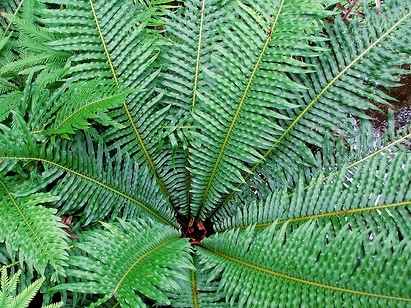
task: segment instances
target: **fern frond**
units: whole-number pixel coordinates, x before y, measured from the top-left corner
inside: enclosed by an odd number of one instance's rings
[[[411,63],[411,49],[407,38],[411,35],[411,7],[408,1],[390,1],[385,7],[384,14],[377,15],[374,11],[368,12],[362,26],[358,22],[347,26],[342,20],[336,19],[333,25],[326,25],[331,51],[323,55],[317,60],[310,60],[309,64],[314,66],[316,72],[309,74],[295,76],[294,80],[301,83],[309,89],[302,97],[291,101],[300,108],[285,110],[284,115],[289,117],[276,123],[285,129],[278,138],[263,155],[250,169],[253,173],[262,168],[270,169],[273,165],[286,171],[293,166],[299,166],[305,162],[309,162],[307,154],[311,155],[308,144],[320,147],[325,134],[331,130],[338,134],[349,135],[353,128],[347,119],[349,114],[361,118],[367,118],[363,112],[369,108],[375,108],[370,101],[385,103],[390,97],[376,87],[380,85],[387,87],[397,86],[398,75],[407,72],[400,67],[405,63]]]
[[[411,244],[408,238],[398,242],[396,228],[405,233],[408,227],[401,221],[395,226],[383,226],[387,229],[389,236],[365,229],[359,229],[344,223],[340,225],[328,224],[324,227],[318,227],[313,220],[292,231],[288,225],[278,228],[275,224],[258,234],[251,227],[243,231],[238,230],[214,235],[202,243],[199,248],[201,259],[206,268],[213,268],[209,280],[218,275],[222,275],[220,287],[224,289],[227,298],[231,303],[238,299],[238,306],[268,306],[287,303],[293,306],[313,305],[318,306],[406,306],[411,302],[410,293],[411,287],[408,281],[409,269],[411,265],[410,252]]]
[[[6,94],[0,95],[0,121],[2,121],[7,117],[8,117],[11,112],[17,109],[19,105],[22,98],[22,92],[18,91],[13,91]]]
[[[62,302],[58,303],[49,304],[41,308],[59,308],[64,306],[64,303]]]
[[[218,42],[218,23],[223,23],[226,18],[225,9],[227,5],[225,0],[201,1],[195,0],[186,2],[175,12],[169,11],[164,19],[164,34],[167,40],[162,49],[160,62],[162,69],[158,77],[161,82],[160,86],[164,91],[164,95],[161,99],[161,103],[172,106],[168,111],[169,122],[164,128],[165,133],[175,145],[173,149],[180,158],[178,164],[179,175],[175,177],[182,179],[174,182],[179,184],[179,191],[184,192],[177,200],[177,204],[186,204],[179,209],[180,214],[191,216],[191,176],[188,170],[190,166],[187,151],[188,138],[187,131],[194,128],[190,112],[193,111],[198,99],[197,94],[198,86],[203,83],[202,66],[211,67],[210,59],[213,43]]]
[[[183,274],[187,277],[186,280],[181,280],[180,283],[182,287],[181,293],[174,293],[166,294],[170,297],[172,307],[219,307],[217,308],[230,307],[225,301],[224,295],[219,288],[219,284],[217,280],[207,281],[208,277],[207,273],[203,270],[205,265],[199,263],[199,259],[196,254],[193,256],[194,260],[194,269],[184,270]]]
[[[55,201],[59,198],[47,193],[43,193],[33,194],[27,197],[18,198],[13,196],[13,192],[8,186],[6,181],[0,180],[0,201],[2,210],[0,214],[0,240],[6,243],[8,251],[12,254],[17,250],[20,260],[26,262],[30,268],[34,268],[44,275],[45,268],[50,264],[56,272],[53,276],[55,280],[58,274],[64,274],[64,267],[68,256],[67,252],[68,246],[66,242],[66,235],[62,229],[58,219],[55,215],[57,210],[47,208],[39,204],[49,203]]]
[[[18,307],[28,307],[28,305],[40,288],[45,279],[41,278],[35,281],[22,292],[15,297],[10,294],[15,292],[18,280],[21,273],[20,271],[16,273],[9,279],[7,273],[6,269],[2,269],[1,278],[0,306],[5,308]]]
[[[137,220],[129,222],[120,221],[120,224],[104,224],[106,230],[97,230],[86,233],[83,241],[77,244],[77,248],[87,253],[88,256],[71,256],[70,263],[73,268],[68,271],[71,276],[81,278],[83,282],[59,285],[55,288],[83,293],[102,294],[110,297],[114,295],[123,307],[145,307],[141,297],[147,297],[159,304],[167,304],[171,303],[163,291],[179,291],[179,286],[175,280],[185,278],[175,268],[192,268],[190,252],[190,246],[186,239],[181,239],[179,232],[168,226],[148,221]]]
[[[218,32],[219,24],[223,24],[226,18],[226,9],[228,1],[222,0],[204,1],[193,0],[184,2],[184,7],[180,8],[176,13],[170,12],[167,16],[165,27],[166,31],[165,34],[169,41],[163,48],[162,59],[166,65],[159,77],[163,79],[162,86],[166,89],[164,101],[171,104],[180,110],[193,111],[198,100],[197,95],[198,86],[204,83],[204,75],[202,71],[202,67],[210,68],[210,57],[213,50],[213,44],[218,42],[220,36]],[[183,120],[180,124],[184,124]]]
[[[342,170],[348,174],[356,173],[356,168],[360,165],[369,162],[375,157],[381,155],[388,159],[398,153],[410,153],[411,149],[410,145],[411,139],[411,127],[405,127],[394,133],[390,129],[380,137],[376,137],[378,132],[374,129],[369,121],[362,121],[356,132],[354,137],[346,140],[330,135],[325,138],[321,147],[321,152],[316,153],[316,157],[317,165],[301,167],[297,170],[284,170],[281,166],[273,165],[268,168],[261,169],[246,186],[222,207],[212,214],[210,220],[217,223],[225,220],[236,213],[239,209],[248,207],[251,203],[256,201],[264,203],[264,201],[271,197],[272,193],[281,190],[287,190],[289,195],[293,191],[298,191],[303,186],[305,190],[309,189],[314,177],[321,173],[323,177],[319,176],[318,181],[326,181],[329,176],[336,176]],[[394,126],[394,121],[392,118],[388,123],[389,128]]]
[[[77,129],[85,130],[90,126],[89,119],[94,119],[100,122],[106,122],[110,123],[111,119],[104,114],[108,109],[121,106],[127,96],[132,91],[119,88],[112,84],[95,80],[97,81],[86,81],[71,83],[58,98],[53,100],[52,110],[44,114],[45,119],[38,119],[47,128],[39,133],[50,135],[59,134],[64,138],[68,138],[69,134],[74,134]],[[35,104],[38,102],[32,102]]]
[[[262,153],[274,143],[283,129],[272,120],[285,117],[276,110],[298,107],[287,100],[304,88],[288,78],[285,73],[295,72],[306,72],[309,66],[293,58],[294,54],[303,57],[313,57],[313,51],[319,49],[307,43],[323,39],[310,34],[319,30],[319,19],[327,14],[318,2],[302,1],[279,1],[275,3],[264,1],[255,1],[244,3],[237,1],[229,11],[229,23],[221,28],[221,43],[216,46],[212,58],[214,69],[203,68],[208,84],[198,89],[197,94],[199,102],[193,115],[198,131],[192,133],[192,139],[201,140],[201,145],[192,149],[190,156],[190,162],[192,174],[193,214],[204,219],[221,202],[223,195],[235,189],[235,185],[244,181],[242,175],[251,172],[247,164],[253,164],[262,159]]]
[[[66,3],[72,5],[71,10],[51,9],[46,9],[39,12],[42,21],[59,38],[50,44],[56,50],[67,50],[74,54],[67,60],[71,63],[68,73],[72,78],[91,79],[96,77],[114,80],[117,85],[141,89],[140,93],[128,96],[121,109],[112,112],[108,114],[116,123],[120,123],[124,128],[109,129],[102,135],[108,144],[110,151],[119,146],[127,151],[135,161],[150,168],[163,192],[167,195],[173,207],[183,207],[188,203],[185,192],[185,164],[183,158],[172,161],[170,157],[171,150],[169,144],[163,144],[162,150],[158,141],[164,138],[162,133],[166,122],[166,113],[169,107],[161,103],[162,93],[157,93],[155,78],[160,74],[155,62],[158,52],[159,36],[155,32],[147,30],[146,26],[151,11],[143,9],[141,5],[134,5],[130,2],[118,1],[92,1],[84,2]],[[42,0],[45,4],[65,4],[60,1]]]
[[[38,146],[20,118],[16,115],[15,120],[16,124],[14,131],[2,126],[4,135],[0,135],[1,160],[4,160],[3,165],[7,162],[23,161],[40,162],[44,165],[45,169],[37,186],[38,191],[51,183],[55,184],[50,193],[62,197],[56,206],[62,205],[61,213],[70,213],[81,210],[86,224],[100,220],[111,215],[115,216],[121,213],[123,217],[149,216],[166,224],[176,225],[174,214],[168,205],[168,201],[161,192],[153,177],[147,173],[146,168],[139,168],[136,163],[131,162],[130,157],[124,155],[120,152],[113,156],[102,149],[102,144],[94,144],[88,135],[84,139],[79,136],[70,142],[59,140],[52,144],[43,148]],[[118,180],[121,173],[121,181]]]
[[[18,29],[19,37],[18,41],[15,44],[16,53],[19,53],[19,59],[11,61],[1,67],[0,72],[1,75],[5,75],[14,73],[18,73],[22,74],[26,69],[34,70],[41,70],[44,65],[59,63],[62,67],[70,54],[66,51],[62,50],[57,50],[48,45],[55,39],[52,33],[43,27],[39,26],[36,22],[34,11],[39,10],[44,7],[37,0],[26,0],[22,8],[21,17],[9,14],[2,14]]]
[[[4,308],[24,308],[28,307],[35,295],[39,290],[45,279],[44,277],[37,280],[32,283],[23,290],[17,296],[13,296],[16,290],[17,283],[21,274],[21,271],[19,271],[10,278],[8,277],[6,268],[2,268],[1,274],[0,297],[0,306]],[[44,308],[58,308],[63,306],[62,302],[57,303],[45,306]]]
[[[297,222],[306,221],[313,218],[325,219],[325,223],[329,221],[344,220],[356,220],[355,216],[366,212],[373,213],[374,217],[398,214],[403,215],[407,210],[403,208],[411,205],[411,167],[409,163],[411,159],[410,153],[398,153],[391,157],[386,154],[376,156],[355,167],[348,169],[344,168],[340,172],[328,174],[320,173],[314,176],[310,184],[305,188],[304,181],[300,180],[296,188],[290,194],[286,188],[280,189],[273,193],[264,201],[250,204],[246,207],[238,210],[234,217],[223,220],[216,230],[248,226],[255,224],[260,227],[271,225],[275,220]],[[368,222],[368,229],[375,224],[372,222]],[[389,186],[385,185],[389,179]]]
[[[24,0],[5,0],[0,3],[0,12],[5,12],[11,14],[13,14],[13,16],[16,16],[19,11]],[[2,28],[4,36],[8,34],[10,30],[11,24],[12,23],[8,21],[2,16],[1,15],[0,22],[0,27]]]

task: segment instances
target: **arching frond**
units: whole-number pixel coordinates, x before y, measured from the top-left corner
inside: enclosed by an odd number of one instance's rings
[[[24,308],[28,307],[35,295],[39,290],[45,279],[44,277],[37,280],[28,286],[20,293],[17,296],[13,296],[16,290],[18,280],[20,276],[21,272],[19,271],[9,278],[7,274],[7,270],[3,267],[1,272],[0,299],[0,306],[4,308]],[[58,308],[63,306],[62,302],[59,303],[51,304],[43,307],[46,308]]]
[[[347,220],[355,225],[359,215],[366,212],[372,213],[375,220],[383,219],[388,215],[406,215],[407,209],[403,209],[411,204],[411,167],[409,163],[411,154],[395,154],[392,158],[388,155],[375,156],[357,167],[348,169],[344,168],[340,172],[328,174],[320,173],[315,176],[306,188],[302,180],[291,194],[287,189],[280,189],[270,195],[265,201],[253,203],[242,209],[238,210],[236,215],[222,221],[216,230],[254,225],[261,226],[271,225],[275,220],[297,222],[306,221],[312,218],[325,219],[325,223],[330,220],[336,223],[342,223]],[[364,222],[370,229],[374,222],[367,223],[364,218]],[[375,222],[375,228],[378,228],[378,222]]]
[[[81,210],[86,224],[97,221],[106,217],[120,215],[124,217],[148,216],[167,224],[176,224],[174,214],[167,201],[152,176],[147,172],[146,168],[139,168],[137,164],[132,162],[128,156],[123,156],[121,152],[113,156],[102,149],[102,144],[94,144],[89,137],[83,138],[79,136],[71,142],[58,140],[55,145],[51,145],[41,148],[36,143],[30,133],[24,130],[24,123],[16,116],[16,126],[14,131],[3,126],[4,135],[0,135],[0,160],[10,163],[17,161],[29,161],[42,163],[46,169],[42,174],[37,189],[41,189],[53,182],[53,188],[51,192],[61,198],[56,206],[62,205],[61,212],[65,214]]]
[[[15,197],[12,185],[1,179],[0,182],[0,203],[1,207],[0,216],[0,242],[5,242],[7,249],[11,255],[18,253],[20,261],[28,264],[29,268],[33,268],[43,274],[47,266],[51,265],[56,272],[52,277],[55,281],[58,274],[65,274],[64,266],[66,265],[68,244],[66,242],[67,237],[63,230],[58,217],[55,216],[56,210],[45,207],[43,204],[52,202],[59,198],[47,193],[32,194],[26,197]],[[23,194],[19,190],[18,194]]]
[[[352,126],[347,120],[348,115],[365,118],[364,111],[369,108],[375,108],[370,101],[385,103],[389,96],[376,87],[379,86],[390,87],[398,85],[398,75],[405,72],[401,66],[405,63],[411,63],[411,46],[408,41],[411,29],[411,4],[407,1],[394,1],[388,2],[384,9],[384,14],[377,14],[373,11],[367,13],[364,21],[348,25],[341,20],[336,19],[333,25],[326,24],[327,34],[330,38],[330,52],[324,54],[318,59],[313,59],[308,62],[315,67],[315,72],[308,74],[293,76],[295,81],[301,83],[308,89],[301,97],[291,101],[300,108],[288,109],[282,113],[288,118],[275,122],[285,129],[257,162],[252,164],[251,171],[255,172],[261,168],[267,168],[266,172],[274,172],[279,169],[290,172],[304,162],[308,162],[306,153],[311,153],[308,147],[309,143],[320,148],[325,134],[331,130],[338,134],[349,135],[352,130]]]
[[[170,146],[167,142],[160,146],[158,141],[164,138],[162,133],[166,122],[166,113],[169,107],[160,102],[164,94],[156,88],[158,82],[154,79],[160,74],[155,63],[160,43],[159,36],[153,31],[146,28],[151,10],[146,10],[140,5],[124,1],[89,1],[63,2],[71,9],[46,9],[39,12],[42,22],[48,25],[50,32],[54,33],[58,39],[49,44],[56,50],[67,51],[73,54],[68,60],[71,64],[67,74],[73,78],[92,79],[97,77],[111,79],[119,86],[125,86],[131,89],[139,89],[140,92],[128,96],[121,109],[112,112],[108,114],[116,123],[120,123],[124,128],[116,127],[105,132],[103,136],[112,151],[119,146],[130,154],[133,160],[150,168],[163,192],[167,195],[174,208],[184,208],[187,204],[185,189],[185,163],[183,158],[172,159]],[[55,4],[64,4],[60,1],[43,0],[44,3]]]
[[[308,65],[293,58],[294,55],[311,57],[316,49],[307,42],[314,42],[322,39],[310,34],[319,30],[319,19],[326,14],[320,9],[322,3],[306,1],[277,1],[273,3],[265,1],[252,1],[244,3],[238,1],[227,11],[229,24],[221,26],[220,35],[221,43],[215,45],[212,60],[214,69],[202,68],[208,83],[197,90],[199,101],[193,115],[198,131],[192,133],[192,139],[198,141],[200,145],[192,149],[190,157],[193,196],[192,200],[193,214],[204,219],[221,201],[223,195],[234,189],[236,184],[243,182],[243,174],[250,172],[246,164],[253,164],[263,157],[261,153],[270,148],[284,129],[274,123],[273,118],[288,118],[280,114],[278,110],[298,107],[289,103],[288,99],[296,95],[303,88],[288,78],[285,73],[307,71]]]
[[[361,165],[368,163],[374,158],[382,155],[386,158],[381,157],[378,159],[388,159],[398,152],[403,152],[410,153],[411,149],[410,145],[411,139],[411,127],[405,127],[393,133],[390,128],[382,136],[377,137],[378,132],[374,129],[369,121],[362,121],[356,132],[355,137],[345,140],[344,138],[331,136],[324,139],[321,151],[315,154],[319,166],[306,166],[293,172],[289,170],[283,170],[281,166],[274,165],[255,174],[252,180],[250,180],[247,186],[242,189],[241,193],[237,193],[224,207],[213,213],[211,220],[218,224],[225,220],[242,208],[247,208],[251,203],[256,201],[264,203],[264,200],[271,198],[272,193],[281,190],[286,194],[294,191],[298,191],[302,186],[306,191],[313,182],[313,175],[323,174],[316,180],[325,181],[330,176],[336,176],[341,170],[347,174],[356,173],[356,168]],[[393,127],[394,123],[393,118],[389,122],[389,127]]]
[[[72,276],[81,278],[83,282],[59,285],[57,289],[71,290],[75,292],[101,294],[110,297],[114,295],[121,305],[125,307],[145,307],[142,297],[150,298],[159,304],[167,304],[171,303],[163,291],[179,291],[180,286],[176,283],[176,279],[184,279],[184,276],[180,274],[178,269],[193,268],[190,253],[190,246],[186,240],[180,238],[179,232],[168,226],[147,221],[134,221],[128,222],[120,221],[120,224],[104,224],[106,230],[97,230],[87,233],[82,241],[75,246],[89,256],[72,256],[69,263],[74,267],[67,272]]]
[[[214,268],[208,279],[221,274],[221,285],[229,301],[238,300],[238,306],[264,306],[278,305],[286,303],[293,306],[313,305],[318,306],[380,306],[391,307],[408,305],[411,301],[410,295],[411,287],[408,282],[411,245],[409,238],[398,243],[396,228],[405,233],[408,227],[402,220],[395,226],[386,226],[389,235],[373,233],[373,237],[369,237],[370,230],[351,227],[345,223],[340,227],[333,227],[330,223],[324,227],[318,227],[315,221],[306,223],[293,231],[286,225],[281,228],[274,225],[257,234],[251,227],[243,231],[232,231],[221,234],[217,234],[203,242],[199,248],[201,259],[207,268]]]

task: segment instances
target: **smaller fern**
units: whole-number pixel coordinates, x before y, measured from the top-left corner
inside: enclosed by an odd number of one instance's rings
[[[14,296],[16,289],[18,280],[20,276],[21,272],[20,270],[9,278],[5,267],[3,267],[1,272],[0,289],[0,307],[5,308],[23,308],[28,307],[35,295],[39,290],[41,286],[45,279],[43,276],[25,288],[22,292],[15,296]],[[59,302],[42,307],[45,308],[58,308],[63,306],[63,302]]]

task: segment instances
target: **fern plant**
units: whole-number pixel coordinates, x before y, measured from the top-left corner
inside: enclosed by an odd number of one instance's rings
[[[0,262],[23,276],[17,289],[22,290],[35,280],[44,281],[42,291],[44,305],[61,298],[66,307],[136,307],[169,305],[173,307],[368,306],[410,306],[411,243],[410,239],[411,169],[410,126],[376,136],[365,111],[393,101],[384,90],[396,87],[411,61],[411,2],[400,0],[385,1],[377,10],[366,0],[353,21],[342,18],[334,0],[188,0],[183,2],[114,0],[14,0],[1,3],[0,76]],[[2,285],[11,286],[5,277]]]

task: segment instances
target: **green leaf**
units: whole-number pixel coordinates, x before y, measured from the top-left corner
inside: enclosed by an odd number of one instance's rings
[[[163,291],[178,291],[180,287],[176,282],[177,279],[184,279],[183,275],[179,273],[178,268],[192,269],[190,249],[186,239],[181,239],[179,233],[171,227],[149,221],[136,220],[128,222],[122,221],[118,224],[104,224],[105,230],[96,230],[86,233],[80,243],[76,244],[77,249],[87,253],[71,257],[70,263],[73,268],[69,270],[68,274],[82,279],[83,282],[59,285],[54,289],[68,290],[76,292],[100,294],[109,296],[114,295],[123,307],[138,307],[145,306],[142,297],[147,297],[160,304],[167,304],[171,303]]]
[[[409,273],[411,244],[408,239],[397,243],[395,227],[390,227],[389,237],[378,233],[373,233],[369,230],[346,226],[340,227],[329,225],[319,228],[313,220],[294,230],[285,224],[281,229],[274,224],[260,233],[256,233],[251,227],[243,231],[238,230],[215,235],[204,241],[199,248],[202,262],[206,264],[206,268],[214,268],[208,279],[222,274],[220,286],[224,289],[227,300],[238,300],[238,306],[268,306],[287,302],[294,306],[314,305],[387,306],[408,305],[411,301],[410,294],[411,288],[407,281]],[[400,223],[397,228],[406,233],[406,226]]]
[[[27,197],[15,198],[7,183],[2,180],[0,182],[0,203],[2,210],[0,213],[0,241],[6,241],[6,246],[11,253],[17,250],[21,261],[25,261],[30,268],[34,268],[44,275],[46,267],[50,264],[57,273],[52,276],[55,280],[58,274],[64,274],[65,263],[68,258],[67,250],[68,246],[66,242],[67,237],[63,230],[58,217],[55,216],[56,210],[47,208],[38,204],[49,203],[60,199],[48,193],[43,193],[33,194]]]
[[[411,159],[411,155],[403,153],[392,156],[374,156],[358,166],[353,166],[347,170],[345,166],[341,171],[334,172],[330,174],[319,173],[313,177],[309,185],[305,186],[304,181],[300,180],[292,192],[285,188],[276,190],[261,202],[254,202],[243,208],[239,208],[235,215],[220,220],[216,226],[216,230],[225,230],[233,228],[250,226],[257,223],[256,228],[272,225],[276,220],[296,222],[300,222],[315,218],[326,220],[321,225],[331,220],[335,221],[344,219],[355,225],[356,218],[351,216],[369,212],[375,215],[382,212],[386,215],[405,215],[405,207],[411,204],[411,167],[408,163]],[[371,221],[362,227],[375,229],[379,228],[377,223]],[[387,179],[391,180],[388,188],[386,184]]]
[[[126,155],[117,149],[117,154],[111,155],[102,148],[103,144],[93,142],[88,134],[84,137],[79,136],[72,141],[56,140],[55,145],[51,144],[44,148],[37,145],[33,137],[20,117],[16,115],[14,131],[3,126],[3,135],[0,135],[0,159],[4,160],[4,164],[12,164],[18,161],[41,162],[45,170],[36,184],[36,189],[41,190],[49,184],[54,183],[53,194],[62,197],[56,206],[63,205],[61,211],[70,215],[72,211],[83,210],[85,225],[113,215],[115,217],[121,213],[123,217],[149,216],[164,223],[174,225],[175,218],[167,200],[156,183],[152,175],[148,173],[146,168],[141,168]],[[118,179],[118,174],[123,174],[122,180]]]
[[[126,96],[133,91],[118,88],[114,85],[109,83],[104,83],[98,81],[78,82],[71,84],[68,88],[53,104],[53,110],[47,113],[47,117],[53,121],[48,128],[40,133],[48,135],[58,134],[65,138],[70,134],[74,134],[74,129],[86,129],[90,127],[89,119],[97,119],[108,122],[105,117],[99,114],[102,112],[106,112],[108,109],[120,106],[124,103]],[[99,91],[95,91],[98,87]]]
[[[314,57],[321,49],[310,44],[324,39],[311,34],[318,31],[320,23],[319,19],[327,15],[325,11],[317,8],[312,1],[279,1],[274,4],[266,1],[252,1],[244,3],[237,1],[228,9],[229,23],[220,27],[220,38],[223,42],[216,45],[211,58],[212,68],[203,67],[206,83],[200,86],[197,91],[199,101],[193,115],[195,120],[194,125],[201,129],[192,133],[192,139],[201,140],[201,145],[190,150],[190,163],[192,175],[192,206],[194,215],[204,219],[214,210],[230,190],[236,190],[235,185],[244,182],[243,176],[250,172],[248,165],[253,164],[263,158],[262,153],[274,143],[284,129],[275,123],[274,119],[289,119],[278,111],[298,107],[287,100],[293,97],[297,97],[304,88],[287,77],[287,73],[307,72],[311,66],[292,57],[296,54],[303,57]]]
[[[391,1],[384,8],[384,14],[377,14],[373,11],[368,11],[364,21],[357,21],[351,25],[347,25],[341,20],[337,18],[332,25],[326,24],[327,35],[330,40],[327,44],[321,42],[320,46],[329,47],[331,51],[321,54],[318,59],[306,57],[306,63],[314,72],[307,74],[292,74],[292,80],[302,85],[308,90],[301,96],[297,98],[291,97],[290,103],[300,107],[279,112],[286,118],[275,120],[273,124],[279,125],[283,130],[271,144],[261,153],[262,157],[251,163],[249,167],[251,173],[244,179],[247,180],[258,171],[262,173],[273,173],[275,169],[288,174],[296,171],[301,166],[308,163],[315,164],[309,146],[321,147],[325,135],[331,131],[346,136],[353,135],[353,127],[348,117],[369,118],[363,113],[370,108],[377,109],[370,101],[385,104],[390,97],[376,86],[392,87],[397,85],[398,75],[406,72],[400,65],[411,62],[411,48],[406,38],[411,34],[411,9],[407,1]],[[235,195],[242,183],[233,188],[220,206],[222,207]]]
[[[12,296],[15,293],[18,281],[22,271],[18,271],[10,279],[7,274],[7,270],[3,267],[1,273],[0,300],[0,306],[4,308],[24,308],[28,307],[35,295],[39,290],[45,279],[44,277],[40,278],[29,285],[16,296]],[[61,302],[45,306],[44,308],[56,308],[63,307],[63,303]]]

